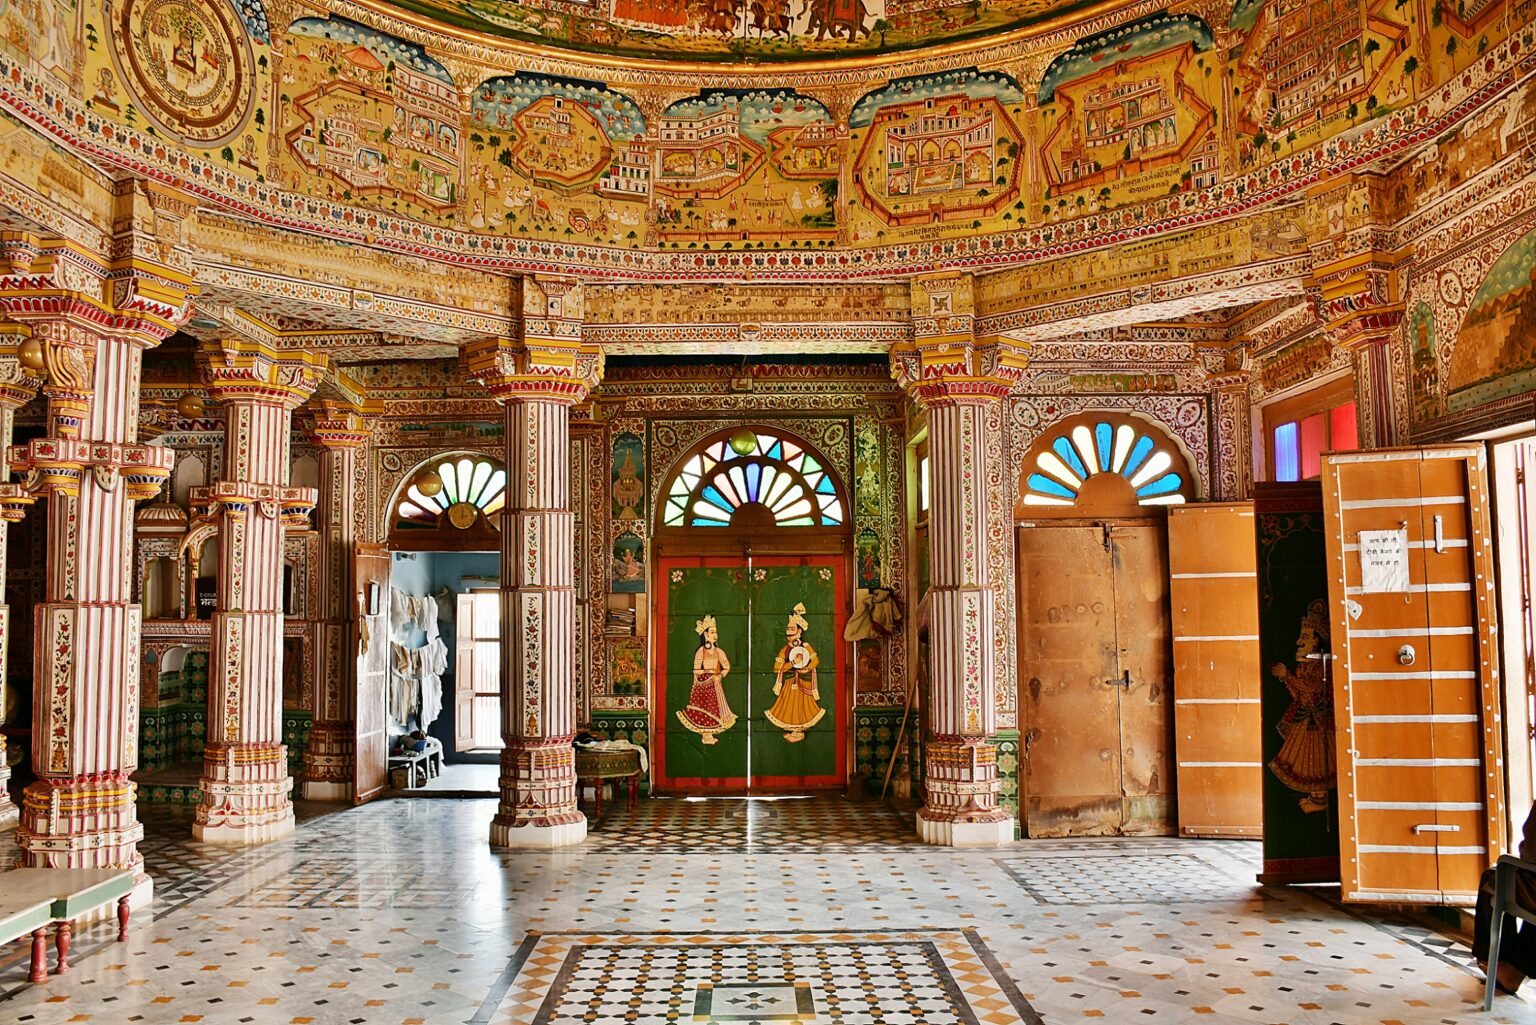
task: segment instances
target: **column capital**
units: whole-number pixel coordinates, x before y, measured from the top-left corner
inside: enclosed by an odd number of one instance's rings
[[[580,345],[550,344],[547,338],[526,338],[522,341],[504,337],[489,337],[472,342],[461,350],[460,360],[467,374],[487,388],[495,400],[502,403],[537,400],[574,405],[584,400],[600,379],[603,368],[603,355],[600,349]]]
[[[24,325],[13,322],[0,322],[0,408],[8,409],[13,412],[31,400],[38,392],[43,382],[42,373],[24,364],[20,355],[20,347],[30,336],[30,332]]]
[[[982,404],[1004,399],[1023,378],[1027,367],[1027,346],[1006,340],[993,340],[984,345],[964,344],[924,347],[915,344],[893,348],[891,355],[891,375],[915,403],[924,408],[960,404]]]
[[[151,260],[144,247],[131,244],[114,246],[119,251],[111,257],[100,257],[67,240],[21,232],[0,232],[0,257],[6,272],[0,274],[0,313],[33,328],[34,335],[49,344],[86,344],[93,335],[111,335],[152,347],[174,332],[191,312],[190,300],[196,289],[190,272]]]
[[[198,354],[203,366],[209,392],[222,403],[245,402],[280,405],[291,412],[308,399],[320,383],[330,366],[326,355],[298,350],[278,350],[250,340],[225,338],[204,345]]]
[[[305,434],[313,443],[324,449],[343,450],[362,448],[368,444],[377,425],[377,418],[365,414],[350,404],[328,401],[311,406],[304,424]]]

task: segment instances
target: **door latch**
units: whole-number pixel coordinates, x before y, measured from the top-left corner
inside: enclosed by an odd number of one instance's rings
[[[1121,678],[1111,679],[1105,681],[1106,686],[1119,686],[1129,690],[1131,686],[1131,678],[1130,671],[1125,669]]]

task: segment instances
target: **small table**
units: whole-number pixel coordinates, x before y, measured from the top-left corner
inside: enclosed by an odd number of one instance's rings
[[[55,941],[57,956],[55,974],[67,974],[74,920],[116,902],[119,926],[118,941],[126,941],[130,913],[129,902],[134,883],[133,872],[127,869],[70,869],[22,868],[0,874],[0,939],[14,939],[29,932],[32,937],[32,956],[29,980],[35,983],[46,981],[46,925],[56,921]],[[38,919],[39,907],[44,911],[43,917]]]
[[[602,809],[603,791],[608,781],[628,781],[627,808],[635,808],[638,796],[638,786],[642,773],[640,762],[640,752],[636,750],[600,751],[584,750],[578,747],[575,752],[578,805],[582,787],[589,784],[594,787],[595,799],[594,815],[600,817]]]

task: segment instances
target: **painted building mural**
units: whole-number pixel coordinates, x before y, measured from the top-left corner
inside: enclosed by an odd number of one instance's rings
[[[64,131],[171,178],[190,179],[251,215],[428,246],[461,259],[542,258],[640,266],[625,252],[644,251],[677,268],[783,266],[757,251],[842,247],[850,269],[902,261],[901,244],[954,238],[941,255],[1023,252],[1233,208],[1254,193],[1276,195],[1431,123],[1514,55],[1492,56],[1520,19],[1425,1],[1241,0],[1214,21],[1207,3],[1073,17],[1074,4],[842,0],[795,5],[691,0],[440,4],[435,0],[402,0],[402,8],[520,40],[456,53],[406,40],[384,14],[368,25],[299,5],[285,25],[271,25],[261,0],[39,0],[0,11],[0,48],[8,77],[35,75]],[[844,69],[831,87],[797,64],[775,83],[706,85],[710,56],[796,57],[907,49],[940,41],[964,42],[992,63],[936,68],[917,52],[884,78]],[[688,87],[669,85],[611,55],[608,69],[561,61],[563,50],[707,59]],[[1039,51],[1011,36],[987,50],[997,32],[1057,15],[1077,41]]]

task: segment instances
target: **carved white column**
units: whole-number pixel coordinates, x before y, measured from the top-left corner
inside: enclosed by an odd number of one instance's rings
[[[315,800],[351,800],[355,786],[356,704],[356,645],[351,631],[356,630],[354,564],[356,509],[359,496],[356,475],[371,434],[371,422],[351,410],[333,403],[322,403],[309,426],[310,439],[320,448],[320,490],[317,514],[320,526],[321,614],[315,628],[317,677],[315,718],[303,753],[304,774],[303,797]]]
[[[326,357],[227,340],[208,354],[209,391],[225,409],[224,481],[194,491],[195,500],[208,505],[221,524],[218,575],[218,606],[212,622],[207,733],[201,792],[193,827],[194,838],[209,843],[258,844],[291,834],[295,827],[286,746],[282,743],[283,531],[286,520],[303,526],[316,501],[315,488],[289,488],[291,412],[311,394],[324,373]]]
[[[7,539],[9,523],[22,517],[33,499],[26,495],[23,486],[8,483],[11,474],[10,455],[15,413],[37,393],[37,377],[20,364],[13,344],[0,344],[0,724],[5,722],[6,688],[6,671],[10,634],[10,610],[3,598],[7,575]],[[17,824],[19,812],[8,791],[11,773],[6,754],[5,737],[0,733],[0,830]],[[14,332],[23,330],[20,325],[0,324],[0,343],[21,341]]]
[[[146,258],[130,227],[116,241],[118,257],[99,263],[66,241],[7,233],[2,242],[10,272],[0,277],[0,312],[28,327],[43,353],[48,435],[10,448],[12,468],[26,473],[26,491],[47,501],[48,543],[45,600],[36,610],[34,644],[33,782],[24,793],[17,836],[24,864],[35,868],[124,867],[136,870],[135,904],[147,903],[153,891],[136,844],[142,837],[131,774],[138,764],[140,611],[131,589],[133,502],[154,496],[170,473],[175,452],[137,441],[140,374],[144,351],[170,334],[187,312],[188,274]],[[185,207],[134,192],[123,197],[148,219],[159,210],[168,228]],[[181,251],[173,245],[152,251],[180,259]]]
[[[465,351],[468,369],[504,407],[508,467],[507,506],[501,517],[501,694],[504,749],[501,758],[500,803],[491,827],[491,843],[500,846],[556,847],[579,843],[586,835],[586,819],[577,807],[573,740],[576,723],[574,543],[574,517],[569,507],[569,408],[584,399],[600,373],[601,359],[580,349],[580,286],[563,280],[525,280],[523,340],[490,339]]]

